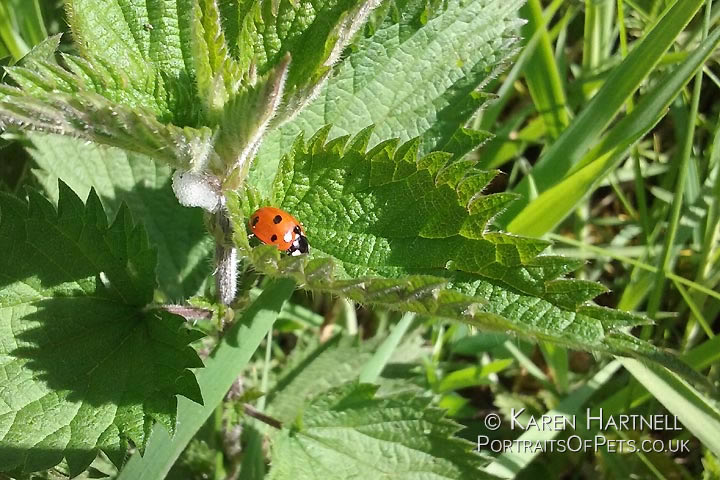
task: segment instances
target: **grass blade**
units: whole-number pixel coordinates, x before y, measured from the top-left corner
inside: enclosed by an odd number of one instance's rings
[[[9,52],[15,63],[28,53],[30,49],[20,35],[18,31],[15,30],[11,15],[11,12],[6,4],[0,2],[0,40],[5,50]]]
[[[602,409],[609,414],[618,414],[638,407],[652,398],[651,394],[635,383],[623,387],[602,401],[597,407]],[[704,369],[720,360],[720,336],[716,336],[682,355],[682,359],[692,367],[698,370]]]
[[[679,379],[673,374],[664,370],[658,370],[652,369],[635,360],[626,358],[619,358],[622,364],[652,395],[683,423],[685,427],[716,455],[720,455],[720,411],[698,391]]]
[[[30,45],[34,46],[40,43],[49,36],[45,27],[41,8],[38,0],[15,0],[12,7],[19,21],[24,36],[28,41]]]
[[[685,200],[684,193],[688,176],[689,164],[695,139],[695,130],[699,108],[700,95],[702,87],[703,73],[702,69],[696,73],[685,140],[682,146],[682,152],[677,169],[677,177],[669,221],[662,253],[658,263],[659,274],[655,278],[655,284],[648,303],[648,317],[654,318],[660,306],[665,285],[666,273],[671,267],[672,252],[674,248],[682,207]],[[707,0],[703,34],[703,38],[707,37],[710,22],[712,1]]]
[[[530,38],[539,35],[535,52],[528,57],[524,71],[530,93],[536,108],[542,117],[551,138],[557,138],[560,134],[569,124],[569,118],[566,108],[566,97],[561,77],[554,57],[550,39],[543,16],[542,7],[539,0],[530,0],[521,10],[521,14],[529,22],[524,26],[523,37]]]
[[[653,90],[642,97],[631,113],[618,122],[608,133],[570,172],[566,178],[543,192],[531,202],[510,222],[508,229],[515,233],[533,236],[542,236],[551,230],[577,208],[579,204],[625,157],[626,150],[635,142],[652,129],[664,114],[667,107],[680,92],[720,43],[720,28],[717,28],[680,66],[666,76]]]
[[[575,246],[581,249],[585,249],[589,251],[595,252],[605,257],[614,259],[632,265],[637,268],[653,274],[658,272],[657,268],[648,264],[616,253],[612,250],[598,247],[559,235],[550,233],[548,237],[552,240],[559,243],[564,243]],[[666,273],[667,278],[689,287],[695,291],[700,292],[720,300],[720,293],[698,283],[677,275],[671,272]]]
[[[553,409],[545,413],[550,417],[562,416],[569,418],[579,414],[581,408],[590,397],[611,378],[621,365],[618,361],[612,361],[596,374],[587,382],[566,397]],[[540,454],[529,449],[524,449],[521,453],[513,449],[500,454],[484,471],[505,478],[513,478],[535,458]],[[542,429],[528,428],[518,439],[517,445],[526,440],[541,443],[559,435],[562,430],[558,429]]]
[[[403,315],[401,319],[393,329],[391,333],[379,347],[373,356],[363,367],[359,376],[360,383],[375,383],[390,359],[392,355],[415,318],[415,314],[410,312]]]
[[[497,99],[490,103],[484,111],[480,112],[472,128],[482,130],[497,131],[496,125],[501,114],[514,93],[513,85],[523,72],[531,58],[535,56],[536,49],[544,36],[549,39],[547,32],[547,26],[557,11],[563,4],[564,0],[554,0],[546,9],[539,20],[534,20],[534,33],[530,36],[524,35],[526,43],[520,54],[514,62],[497,92]],[[483,150],[483,159],[486,155],[485,148]],[[529,19],[529,15],[525,14],[524,18]]]
[[[591,75],[599,72],[603,65],[610,55],[612,44],[613,22],[614,4],[613,0],[585,0],[585,29],[583,37],[583,66],[585,73]]]
[[[704,0],[682,0],[674,4],[620,65],[613,69],[604,85],[583,110],[538,161],[530,175],[539,192],[543,192],[557,183],[587,152],[634,92],[638,89],[695,14],[702,4]],[[527,175],[514,190],[522,195],[497,221],[502,225],[506,225],[529,203],[531,179]]]

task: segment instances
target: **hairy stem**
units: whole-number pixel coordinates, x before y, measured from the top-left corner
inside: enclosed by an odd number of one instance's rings
[[[215,238],[216,243],[215,252],[216,270],[215,277],[217,293],[219,302],[225,305],[229,305],[234,300],[237,290],[237,250],[232,242],[232,228],[224,205],[214,214]]]

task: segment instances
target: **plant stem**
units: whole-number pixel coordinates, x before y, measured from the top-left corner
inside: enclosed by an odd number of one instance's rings
[[[214,224],[216,233],[215,237],[216,245],[215,251],[216,271],[215,275],[217,294],[219,302],[225,305],[230,305],[236,296],[237,290],[237,250],[232,241],[232,229],[227,212],[223,205],[214,215]]]
[[[270,416],[264,414],[253,406],[249,404],[245,403],[243,407],[245,414],[258,420],[277,429],[282,429],[282,423],[278,420]]]
[[[695,279],[695,283],[706,284],[710,276],[712,263],[710,258],[713,250],[718,244],[717,240],[720,233],[718,229],[720,217],[720,160],[720,121],[716,127],[711,149],[708,170],[709,179],[713,174],[715,177],[710,196],[711,200],[708,206],[704,234]],[[701,313],[693,311],[688,320],[684,341],[685,349],[691,347],[694,340],[695,334],[698,330],[697,321],[703,322],[703,318]],[[701,307],[705,302],[705,295],[696,292],[692,297],[695,304]],[[691,302],[686,302],[689,307]]]
[[[213,315],[213,311],[205,308],[196,307],[185,305],[165,304],[163,305],[153,306],[153,308],[157,308],[183,317],[187,320],[193,320],[210,319]]]

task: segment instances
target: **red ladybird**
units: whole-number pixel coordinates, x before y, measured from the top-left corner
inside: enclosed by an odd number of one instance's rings
[[[277,246],[282,251],[284,251],[293,256],[308,253],[309,249],[309,245],[301,224],[292,215],[285,211],[278,208],[269,207],[262,207],[253,213],[250,218],[250,227],[252,232],[258,239],[264,243]]]

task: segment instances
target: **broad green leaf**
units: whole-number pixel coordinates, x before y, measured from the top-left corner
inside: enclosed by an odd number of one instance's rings
[[[530,200],[531,183],[541,193],[559,182],[573,166],[578,163],[613,119],[618,114],[629,98],[641,85],[659,62],[662,56],[673,44],[678,36],[703,4],[703,0],[684,0],[675,2],[653,28],[630,53],[620,65],[613,69],[603,86],[555,142],[545,151],[528,176],[524,177],[514,190],[521,195],[520,200],[510,207],[499,219],[500,224],[507,225]]]
[[[156,257],[142,228],[134,224],[126,207],[121,207],[110,225],[97,195],[92,190],[85,205],[65,184],[61,184],[57,209],[38,193],[30,192],[30,204],[6,195],[0,196],[0,272],[0,328],[3,340],[0,350],[2,381],[0,416],[0,463],[3,471],[30,472],[50,468],[65,458],[74,475],[87,468],[101,448],[119,466],[130,441],[142,450],[153,420],[174,432],[177,394],[201,402],[200,390],[189,368],[202,366],[202,362],[188,343],[198,338],[198,334],[184,327],[182,318],[148,307],[153,297]]]
[[[137,451],[131,458],[118,476],[118,480],[156,480],[165,477],[187,445],[225,397],[232,384],[244,370],[263,339],[267,337],[283,306],[295,288],[295,283],[287,279],[277,279],[269,283],[259,298],[245,310],[242,315],[225,334],[221,342],[205,362],[205,367],[197,372],[197,380],[203,393],[204,405],[178,398],[178,426],[174,436],[170,437],[165,429],[154,427],[147,448],[142,457]]]
[[[709,37],[696,49],[687,58],[682,64],[662,77],[655,87],[642,96],[632,112],[618,122],[571,170],[568,175],[528,204],[510,223],[509,228],[512,232],[534,236],[541,236],[553,228],[569,214],[576,209],[579,203],[624,159],[627,149],[655,126],[665,113],[666,109],[706,60],[716,49],[720,41],[720,29],[715,29]]]
[[[319,345],[315,345],[293,355],[291,364],[285,367],[286,372],[268,394],[268,413],[284,423],[291,423],[301,411],[305,404],[318,392],[337,387],[342,384],[357,379],[361,367],[371,359],[373,347],[378,343],[372,341],[360,343],[357,337],[344,337],[337,335],[330,340]]]
[[[65,55],[63,67],[52,58],[42,58],[7,70],[16,86],[0,85],[0,125],[71,136],[143,154],[180,170],[181,176],[190,171],[213,189],[233,189],[242,183],[270,121],[280,123],[293,115],[315,96],[342,52],[380,0],[268,1],[259,0],[221,5],[215,0],[146,0],[68,0],[67,11],[79,55]]]
[[[309,135],[327,123],[333,125],[331,137],[351,133],[370,124],[376,125],[371,145],[385,138],[398,137],[405,141],[416,136],[422,136],[421,152],[439,149],[463,154],[486,140],[488,135],[462,128],[487,98],[476,91],[493,77],[512,52],[520,24],[517,11],[522,1],[480,0],[468,2],[449,0],[443,8],[428,15],[425,2],[401,2],[408,4],[398,8],[399,19],[390,14],[371,37],[358,40],[357,45],[313,102],[294,119],[278,130],[270,132],[260,151],[255,173],[256,183],[263,191],[268,191],[279,157],[290,148],[299,131]]]
[[[442,410],[429,406],[430,399],[401,394],[385,397],[375,397],[376,385],[351,383],[317,394],[304,408],[301,415],[291,427],[285,428],[273,438],[270,479],[282,479],[293,478],[299,480],[365,478],[430,478],[435,479],[482,478],[496,478],[481,471],[482,460],[474,451],[475,445],[454,436],[461,426],[444,417]]]
[[[196,295],[200,286],[210,273],[210,259],[213,244],[204,227],[202,211],[179,206],[171,188],[171,173],[168,167],[156,164],[143,156],[114,149],[100,147],[64,137],[33,134],[29,137],[34,145],[29,151],[40,168],[34,172],[36,177],[52,200],[57,203],[59,178],[81,197],[86,197],[92,187],[97,192],[109,217],[113,217],[123,201],[128,206],[134,217],[142,221],[148,234],[150,243],[158,252],[157,274],[159,287],[172,302]]]
[[[486,329],[503,330],[580,349],[595,350],[660,362],[698,380],[701,376],[675,358],[623,332],[624,328],[649,322],[645,317],[597,306],[588,301],[606,290],[600,284],[561,277],[579,267],[578,261],[555,256],[539,256],[549,243],[490,230],[489,223],[511,200],[506,194],[478,195],[494,173],[477,170],[468,162],[448,162],[451,155],[438,152],[418,157],[419,139],[412,140],[398,147],[395,141],[384,142],[366,151],[371,132],[367,128],[351,140],[344,136],[326,143],[329,128],[324,128],[307,142],[300,136],[289,153],[284,156],[274,183],[272,199],[264,202],[250,191],[230,197],[228,205],[240,254],[246,256],[258,271],[271,275],[289,275],[305,288],[341,294],[359,302],[461,320]],[[252,249],[247,239],[246,218],[262,203],[284,208],[303,222],[311,246],[309,255],[293,257],[281,254],[276,248],[265,244]]]
[[[259,75],[264,75],[283,63],[287,54],[292,60],[288,74],[284,105],[279,112],[279,121],[284,120],[298,112],[317,92],[329,75],[331,67],[340,59],[340,55],[374,8],[379,4],[380,0],[281,0],[274,2],[264,1],[248,2],[249,6],[242,5],[238,7],[244,15],[239,16],[238,50],[248,64],[253,65]]]
[[[79,57],[66,56],[71,70],[88,80],[81,90],[92,91],[124,106],[148,108],[165,121],[171,121],[180,127],[196,123],[200,111],[195,105],[194,61],[192,47],[195,42],[191,23],[196,6],[194,0],[149,0],[145,2],[118,0],[67,0],[66,9]]]
[[[1,85],[0,90],[0,127],[6,128],[11,126],[74,137],[80,139],[116,147],[145,155],[174,167],[186,170],[205,168],[210,160],[213,138],[212,131],[206,127],[198,128],[182,127],[160,122],[153,113],[140,106],[133,108],[114,103],[105,97],[93,93],[69,92],[78,88],[82,81],[79,77],[67,72],[61,73],[67,78],[38,76],[33,70],[22,67],[13,67],[7,71],[17,83],[24,85],[22,89]],[[33,64],[55,70],[61,68],[47,62]],[[66,83],[67,92],[54,92],[53,88],[62,88],[61,81]]]

